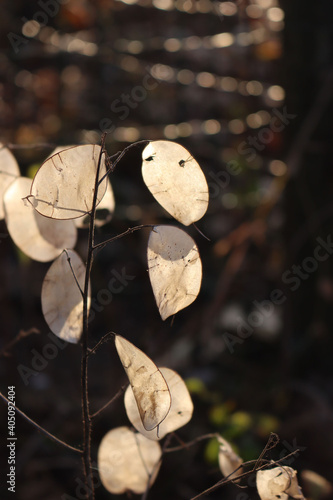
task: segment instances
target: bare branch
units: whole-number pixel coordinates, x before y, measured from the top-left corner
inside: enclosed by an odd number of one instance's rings
[[[103,242],[97,244],[93,246],[93,250],[97,249],[98,248],[102,248],[109,243],[128,235],[138,230],[145,228],[152,228],[157,224],[142,224],[144,225],[135,226],[131,228],[129,228],[124,232],[117,235]]]
[[[91,414],[91,418],[95,418],[97,416],[103,411],[110,405],[120,397],[124,392],[128,385],[129,384],[124,384],[113,397],[111,400],[110,400],[97,411],[93,414]]]
[[[52,434],[42,427],[36,422],[29,417],[21,410],[10,401],[0,392],[0,396],[2,399],[4,401],[11,405],[16,411],[18,413],[26,420],[44,434],[54,441],[71,450],[81,454],[84,453],[79,449],[74,447],[63,441]]]

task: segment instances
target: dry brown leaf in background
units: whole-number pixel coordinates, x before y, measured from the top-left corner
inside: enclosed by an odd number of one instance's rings
[[[198,163],[184,147],[177,143],[170,141],[153,141],[146,146],[142,153],[142,175],[145,183],[152,194],[164,209],[178,221],[187,226],[203,217],[208,207],[209,195],[208,186],[204,175]]]
[[[83,289],[86,269],[82,260],[76,252],[71,250],[66,250],[52,263],[45,276],[42,287],[41,298],[42,309],[45,320],[53,333],[64,340],[73,343],[77,343],[80,339],[82,331],[83,299],[72,272],[68,260],[70,258],[71,265],[81,289]]]
[[[190,421],[193,411],[193,404],[189,392],[183,379],[173,370],[164,367],[159,368],[167,383],[171,394],[171,405],[170,410],[166,418],[160,423],[158,437],[156,431],[147,431],[143,426],[131,386],[128,386],[124,396],[124,402],[127,415],[133,426],[142,434],[149,439],[156,440],[162,439],[165,435],[176,430],[185,425]]]
[[[27,201],[22,199],[28,194],[31,186],[31,179],[24,177],[19,177],[10,184],[5,193],[4,198],[5,218],[8,231],[15,244],[27,255],[32,259],[42,262],[47,262],[52,260],[59,256],[64,248],[74,248],[77,238],[77,230],[73,221],[59,220],[55,220],[44,217],[35,211]]]
[[[95,145],[82,145],[63,150],[48,158],[41,166],[34,177],[31,189],[29,200],[35,209],[41,214],[45,216],[57,219],[71,219],[79,217],[91,211],[93,199],[96,173],[101,150],[101,146]],[[99,204],[105,193],[107,185],[107,178],[99,185],[97,200]],[[103,152],[101,163],[100,174],[99,179],[103,177],[106,171],[105,160],[105,155]]]
[[[136,494],[141,494],[145,492],[148,486],[152,485],[155,480],[160,467],[161,449],[158,443],[147,439],[142,435],[131,430],[127,427],[118,427],[108,432],[101,441],[98,451],[98,468],[100,477],[103,485],[109,493],[120,494],[130,491]]]
[[[5,216],[3,204],[3,200],[4,194],[6,190],[9,186],[15,179],[15,178],[20,176],[20,170],[17,162],[14,156],[9,149],[5,147],[1,142],[0,144],[0,220],[2,220]]]
[[[186,233],[182,230],[174,226],[157,225],[152,230],[148,242],[147,254],[149,275],[155,299],[161,316],[163,320],[183,309],[192,303],[196,298],[200,290],[202,277],[202,265],[198,249],[193,239]]]
[[[148,432],[158,427],[168,414],[171,406],[171,398],[169,389],[166,381],[162,374],[155,364],[148,356],[135,346],[120,335],[115,335],[115,344],[119,357],[127,375],[134,394],[141,420],[144,427]]]

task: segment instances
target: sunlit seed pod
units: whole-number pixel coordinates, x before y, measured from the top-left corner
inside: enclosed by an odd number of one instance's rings
[[[154,197],[166,211],[178,221],[187,226],[203,217],[208,207],[209,195],[208,186],[204,175],[198,163],[184,147],[177,143],[170,141],[152,141],[145,148],[142,153],[142,173],[144,182]]]
[[[155,298],[161,317],[163,320],[183,309],[188,306],[195,300],[199,293],[201,285],[202,275],[202,265],[198,249],[193,239],[186,233],[182,230],[174,226],[157,225],[152,230],[148,242],[147,256],[149,276]]]
[[[42,287],[41,298],[42,309],[45,320],[53,333],[62,339],[72,343],[77,343],[80,339],[82,333],[83,323],[83,298],[78,286],[83,290],[86,272],[86,268],[81,258],[75,251],[66,250],[52,263],[45,276]],[[88,310],[90,303],[90,288],[89,286],[88,297]]]
[[[285,466],[279,466],[271,469],[259,470],[256,475],[256,483],[259,496],[261,500],[287,500],[291,498],[299,500],[305,500],[301,489],[298,484],[297,477],[297,472],[293,468]]]
[[[9,186],[15,179],[20,176],[20,170],[17,162],[14,156],[9,149],[5,147],[1,142],[0,145],[0,220],[4,218],[5,216],[3,204],[3,200],[4,194],[6,190]]]
[[[108,432],[101,441],[98,451],[98,469],[102,484],[110,493],[119,494],[130,492],[137,494],[142,494],[154,483],[160,467],[162,453],[159,444],[150,440],[126,427],[118,427]]]
[[[148,432],[158,427],[168,414],[170,410],[171,402],[170,392],[166,381],[162,374],[155,364],[146,354],[120,335],[115,335],[115,345],[121,362],[125,370],[132,388],[142,423],[144,427]]]
[[[98,188],[97,203],[101,202],[107,187],[107,177],[102,180],[106,172],[105,154],[101,152],[101,146],[88,144],[65,149],[48,158],[41,166],[34,177],[29,198],[28,199],[37,212],[47,217],[58,219],[73,219],[82,216],[91,211],[93,202],[95,181],[99,161],[101,161],[99,178],[101,182]]]
[[[175,371],[168,368],[163,367],[159,369],[166,381],[170,390],[171,400],[171,405],[169,413],[159,426],[157,434],[156,429],[148,432],[143,426],[131,386],[128,386],[124,396],[124,402],[128,418],[134,427],[143,435],[149,439],[156,440],[162,439],[169,433],[181,428],[189,422],[193,413],[193,405],[191,397],[184,381]]]
[[[24,199],[29,192],[31,184],[31,179],[24,177],[17,177],[10,185],[7,189],[4,195],[4,201],[5,217],[8,231],[15,244],[27,255],[32,259],[43,262],[51,261],[60,255],[64,248],[74,248],[77,238],[77,230],[72,220],[55,220],[44,217],[35,211],[29,203]]]

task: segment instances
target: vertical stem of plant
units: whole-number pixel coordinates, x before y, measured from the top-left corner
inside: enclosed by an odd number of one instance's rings
[[[83,457],[84,473],[87,490],[86,496],[87,500],[94,500],[95,496],[94,491],[94,485],[92,476],[91,457],[91,417],[89,409],[88,378],[88,305],[89,285],[91,272],[93,261],[94,236],[95,226],[95,219],[99,181],[100,168],[105,145],[105,134],[103,134],[101,141],[101,149],[96,172],[93,201],[90,217],[86,270],[83,298],[83,323],[82,346],[81,375],[82,403],[83,433]]]

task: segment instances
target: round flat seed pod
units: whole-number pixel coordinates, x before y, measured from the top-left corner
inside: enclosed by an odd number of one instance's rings
[[[60,255],[64,248],[74,248],[77,238],[77,229],[72,221],[55,220],[44,217],[35,211],[29,203],[23,199],[29,192],[31,185],[31,179],[24,177],[19,177],[10,184],[5,193],[4,198],[5,217],[8,231],[15,244],[27,255],[32,259],[43,262],[51,261]]]
[[[158,443],[150,440],[126,427],[118,427],[108,432],[101,441],[98,451],[98,468],[101,480],[103,485],[107,491],[113,494],[120,494],[128,492],[132,492],[136,494],[141,494],[145,492],[148,487],[152,485],[155,480],[160,467],[161,449]]]
[[[48,158],[41,166],[37,172],[32,183],[30,195],[28,198],[30,202],[37,211],[44,216],[56,219],[71,219],[79,217],[91,211],[93,201],[95,180],[97,168],[101,152],[101,147],[97,145],[82,145],[63,150]],[[107,178],[105,178],[99,186],[98,191],[97,201],[99,204],[105,193],[107,185]],[[104,152],[102,155],[99,179],[103,177],[106,172],[105,159]]]
[[[105,194],[103,198],[97,207],[96,211],[95,222],[95,227],[100,227],[104,225],[109,222],[112,218],[115,208],[115,200],[113,191],[111,183],[109,179],[107,179],[107,188]],[[89,228],[90,218],[87,214],[83,216],[75,219],[74,220],[76,227],[81,228]]]
[[[86,268],[80,256],[74,251],[70,250],[66,250],[52,263],[45,276],[42,287],[41,298],[42,311],[46,322],[53,333],[60,338],[72,343],[76,343],[80,340],[82,329],[83,299],[74,277],[73,271],[82,291],[83,290],[86,270]],[[70,267],[68,259],[70,259]]]
[[[197,246],[192,238],[182,230],[174,226],[159,225],[154,227],[151,232],[148,242],[147,254],[149,275],[155,299],[162,319],[164,320],[192,303],[196,298],[200,290],[202,277],[202,265]]]
[[[4,194],[6,190],[9,186],[16,178],[20,176],[20,172],[18,164],[15,158],[9,149],[5,147],[1,142],[0,145],[0,220],[4,218],[5,216],[3,204],[3,200]]]
[[[115,335],[115,343],[118,354],[122,364],[127,374],[134,396],[142,424],[145,429],[149,431],[159,426],[169,413],[171,402],[171,398],[169,389],[165,379],[153,361],[148,356],[135,346],[120,335]]]
[[[143,426],[136,402],[131,386],[129,384],[124,396],[124,402],[127,415],[133,426],[143,435],[149,439],[156,440],[162,439],[165,435],[182,427],[188,423],[192,417],[193,411],[193,404],[189,392],[183,379],[173,370],[164,367],[159,369],[166,381],[168,385],[171,397],[171,405],[169,413],[159,426],[157,434],[156,430],[148,431]]]
[[[297,471],[290,467],[284,466],[280,466],[270,469],[257,471],[256,480],[256,484],[259,496],[261,500],[287,500],[291,498],[299,500],[305,500],[301,489],[298,484],[297,477]]]
[[[198,163],[184,147],[172,141],[153,141],[146,146],[142,153],[142,174],[144,182],[154,197],[164,209],[178,221],[187,226],[203,217],[208,207],[209,195],[208,186],[204,175]]]

